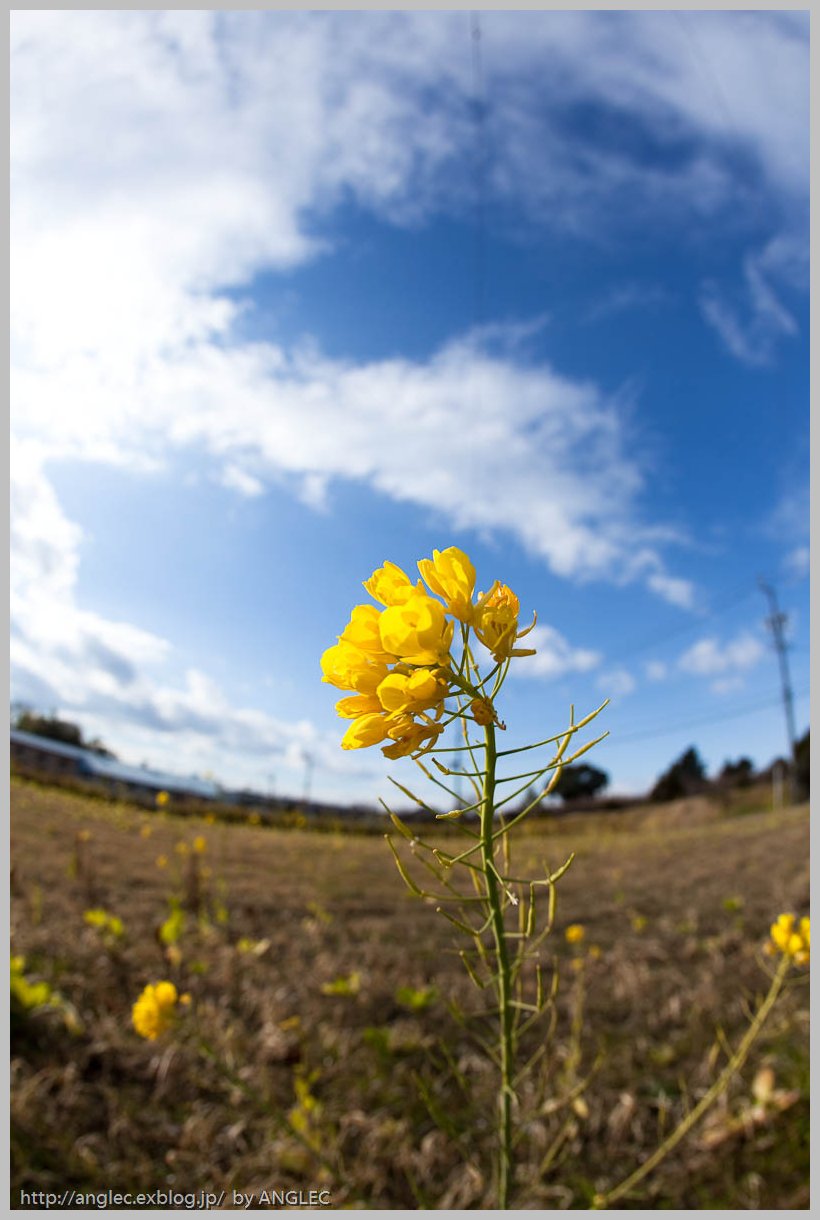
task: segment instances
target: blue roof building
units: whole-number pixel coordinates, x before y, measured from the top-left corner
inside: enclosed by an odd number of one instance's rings
[[[93,782],[98,782],[111,789],[124,788],[130,792],[154,795],[160,791],[209,800],[217,799],[223,795],[222,790],[215,782],[195,776],[180,777],[145,767],[131,766],[88,749],[64,743],[13,728],[10,732],[11,760],[18,764],[54,774],[70,775]]]

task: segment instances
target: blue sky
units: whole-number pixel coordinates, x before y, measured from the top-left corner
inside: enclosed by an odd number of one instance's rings
[[[319,657],[343,628],[369,574],[387,558],[406,567],[452,544],[472,555],[482,590],[500,577],[538,617],[536,658],[520,660],[503,694],[509,745],[560,731],[572,702],[580,714],[612,697],[600,723],[611,735],[591,756],[619,791],[642,791],[691,743],[713,770],[744,753],[762,767],[786,748],[784,717],[758,576],[774,581],[788,616],[798,733],[808,726],[809,587],[808,14],[799,12],[495,12],[422,12],[15,11],[12,15],[12,698],[74,719],[126,759],[282,793],[373,803],[411,764],[385,764],[378,750],[342,753],[333,690],[320,682]]]

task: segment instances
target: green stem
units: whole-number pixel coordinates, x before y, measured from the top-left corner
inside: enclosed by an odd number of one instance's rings
[[[496,979],[499,1008],[499,1056],[500,1074],[498,1127],[498,1208],[508,1209],[512,1174],[512,1127],[513,1073],[514,1067],[512,987],[510,965],[504,924],[503,905],[494,864],[494,846],[493,824],[496,775],[496,746],[494,725],[485,726],[485,758],[486,764],[481,819],[481,853],[498,969]]]
[[[742,1067],[750,1050],[779,994],[790,965],[790,959],[784,956],[773,978],[770,989],[738,1047],[713,1085],[664,1142],[641,1166],[622,1182],[611,1190],[596,1196],[593,1206],[598,1209],[608,1208],[616,1201],[626,1195],[655,1168],[684,1137],[726,1088],[734,1074]]]

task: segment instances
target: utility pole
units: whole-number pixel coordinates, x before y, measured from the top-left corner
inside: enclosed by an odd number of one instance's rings
[[[761,589],[768,600],[771,613],[765,621],[772,633],[775,648],[778,656],[789,746],[789,771],[791,783],[792,799],[796,799],[796,737],[793,707],[793,695],[790,680],[784,629],[789,617],[780,611],[774,588],[761,578],[758,582]]]

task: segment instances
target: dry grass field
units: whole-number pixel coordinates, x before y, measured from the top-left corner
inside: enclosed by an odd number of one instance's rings
[[[447,1002],[471,1009],[476,994],[456,954],[457,932],[428,905],[406,893],[383,837],[226,825],[114,805],[16,779],[12,781],[12,953],[25,955],[27,978],[48,983],[69,1007],[36,1009],[12,1021],[12,1207],[20,1207],[20,1190],[225,1191],[227,1207],[234,1191],[327,1189],[336,1208],[471,1208],[491,1205],[489,1174],[495,1080]],[[644,1159],[715,1078],[768,982],[761,944],[779,911],[808,912],[808,807],[735,814],[693,802],[673,807],[545,821],[518,841],[522,868],[578,855],[559,887],[557,917],[547,956],[559,962],[561,982],[550,1062],[555,1088],[576,1082],[574,1103],[560,1111],[547,1105],[521,1118],[515,1208],[587,1208],[595,1191],[613,1185]],[[796,970],[744,1069],[723,1101],[623,1206],[635,1208],[804,1208],[808,1206],[808,985]],[[146,982],[169,977],[192,998],[175,1031],[154,1042],[141,1040],[130,1025],[131,1006]],[[585,945],[600,948],[579,974],[562,932],[573,922],[585,925]],[[123,920],[123,935],[107,935],[83,920],[88,908],[103,908]],[[171,950],[158,933],[177,904],[185,922]],[[583,985],[585,994],[581,1043],[571,1032]]]

